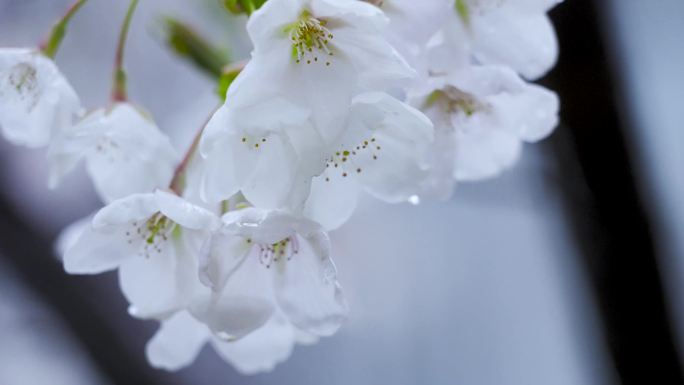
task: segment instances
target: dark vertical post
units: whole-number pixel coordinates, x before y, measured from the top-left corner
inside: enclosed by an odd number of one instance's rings
[[[564,126],[553,137],[552,146],[561,170],[561,186],[566,195],[567,206],[600,309],[608,346],[622,384],[684,384],[684,380],[673,336],[673,329],[666,304],[661,276],[648,220],[636,183],[625,129],[621,125],[614,79],[603,44],[597,4],[600,0],[573,0],[562,3],[552,13],[561,45],[561,56],[557,67],[548,79],[549,86],[559,92],[562,100],[562,119]]]

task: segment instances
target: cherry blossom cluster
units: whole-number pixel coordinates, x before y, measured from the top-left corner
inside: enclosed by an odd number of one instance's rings
[[[254,49],[247,63],[231,69],[236,75],[219,106],[182,156],[147,112],[127,99],[123,55],[128,26],[138,1],[133,0],[123,26],[115,67],[111,105],[87,111],[53,60],[70,19],[86,1],[77,1],[39,49],[0,48],[0,124],[5,140],[17,145],[46,149],[51,169],[49,184],[54,186],[82,161],[105,207],[66,230],[62,239],[65,271],[75,274],[94,274],[116,270],[132,316],[161,321],[161,328],[148,343],[146,352],[151,365],[173,371],[191,364],[203,346],[209,344],[241,373],[268,371],[289,356],[295,344],[310,344],[337,331],[349,312],[336,274],[328,232],[341,227],[354,212],[359,195],[365,193],[388,203],[417,203],[426,199],[449,199],[455,183],[494,177],[517,162],[524,145],[547,137],[558,123],[559,101],[554,93],[532,82],[550,70],[557,57],[557,42],[547,12],[561,0],[243,0],[226,1],[230,10],[249,14],[246,28]]]

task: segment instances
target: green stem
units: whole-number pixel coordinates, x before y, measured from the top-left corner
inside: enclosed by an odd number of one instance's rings
[[[40,44],[41,51],[47,56],[54,59],[64,37],[69,23],[72,18],[87,1],[88,0],[77,0],[70,6],[64,15],[53,27],[50,33],[43,43]]]
[[[126,73],[123,67],[124,55],[125,47],[132,18],[139,2],[139,0],[131,0],[124,20],[120,32],[115,59],[112,92],[112,101],[127,101],[127,78]]]

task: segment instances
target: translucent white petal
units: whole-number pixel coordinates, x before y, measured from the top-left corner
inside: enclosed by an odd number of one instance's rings
[[[224,138],[213,146],[211,152],[205,154],[205,159],[203,160],[200,193],[201,198],[208,203],[218,203],[224,200],[228,199],[239,191],[250,171],[254,161],[255,155],[237,146],[233,146],[232,143],[241,140],[236,136],[231,135]],[[240,151],[233,151],[235,149]]]
[[[257,330],[236,341],[228,342],[214,338],[211,343],[215,349],[225,360],[229,362],[241,373],[246,375],[272,371],[277,364],[285,361],[291,354],[295,341],[295,335],[293,329],[289,323],[280,317],[272,317],[266,324]]]
[[[288,24],[295,22],[303,10],[303,6],[309,1],[306,0],[269,0],[258,10],[251,15],[247,24],[247,30],[254,45],[257,50],[268,50],[271,46],[271,42],[276,39],[282,37],[284,27]]]
[[[75,245],[81,235],[87,228],[91,226],[92,219],[92,215],[81,219],[69,225],[61,231],[56,240],[54,246],[56,254],[61,258],[63,258],[66,251],[74,245]]]
[[[319,223],[327,230],[333,230],[338,228],[350,218],[356,208],[360,186],[354,176],[343,177],[342,175],[345,171],[339,168],[333,168],[328,169],[320,176],[313,179],[311,191],[304,210],[304,216],[313,220]]]
[[[533,80],[542,76],[555,64],[558,54],[558,44],[553,27],[544,10],[540,11],[528,11],[519,8],[514,5],[495,7],[472,18],[472,37],[475,56],[481,63],[510,66],[526,78]]]
[[[204,323],[214,332],[229,338],[240,338],[261,327],[271,316],[275,308],[273,302],[271,270],[259,260],[257,254],[253,253],[242,259],[242,263],[229,275],[221,292],[198,296],[194,300],[191,306],[192,314]],[[227,256],[223,254],[215,256],[218,258]]]
[[[365,2],[341,0],[311,0],[311,10],[316,17],[327,19],[336,19],[344,23],[353,25],[354,27],[376,32],[387,26],[388,20],[381,10],[374,6]]]
[[[292,324],[303,331],[322,336],[334,334],[346,318],[348,309],[339,284],[336,277],[336,269],[330,258],[330,246],[328,236],[321,232],[312,235],[307,238],[299,238],[300,246],[299,251],[288,260],[283,258],[278,261],[275,267],[275,293],[279,306]]]
[[[344,165],[350,175],[354,175],[372,195],[389,202],[401,202],[418,193],[422,182],[428,175],[423,159],[427,148],[432,143],[434,135],[433,126],[429,119],[419,111],[386,94],[378,93],[367,93],[356,97],[352,108],[354,119],[353,123],[362,126],[358,130],[367,132],[366,137],[351,155]]]
[[[360,34],[351,28],[343,27],[335,30],[335,43],[354,65],[359,73],[361,86],[372,89],[383,88],[394,84],[398,81],[406,81],[414,78],[417,74],[381,34],[374,35]]]
[[[320,225],[305,218],[296,217],[284,211],[274,210],[267,210],[259,208],[247,208],[242,210],[227,213],[222,219],[225,225],[224,230],[233,234],[239,235],[244,238],[251,239],[254,243],[271,245],[297,233],[306,236],[320,231]]]
[[[67,272],[73,274],[98,274],[106,271],[115,269],[128,259],[136,255],[137,248],[127,243],[127,241],[124,235],[125,230],[120,228],[94,229],[88,226],[81,234],[75,242],[66,251],[63,258],[64,267]]]
[[[191,364],[195,359],[205,344],[209,339],[210,334],[207,328],[202,324],[196,320],[188,313],[183,311],[175,314],[170,318],[162,322],[160,328],[147,344],[145,351],[149,363],[155,368],[173,371],[181,369]]]
[[[131,222],[136,221],[145,220],[160,210],[155,198],[154,194],[150,193],[145,194],[135,194],[114,201],[100,210],[93,218],[93,227],[97,229],[110,226],[126,225]]]
[[[244,238],[240,236],[236,236],[229,234],[216,234],[208,239],[203,245],[199,257],[199,276],[202,283],[217,292],[221,292],[225,285],[226,281],[232,274],[242,263],[253,245]]]
[[[188,250],[182,239],[170,238],[158,246],[158,249],[143,255],[136,255],[122,263],[119,269],[119,281],[121,289],[130,304],[130,313],[134,316],[141,318],[154,318],[159,319],[185,307],[193,296],[197,283],[197,264],[195,260],[196,250]]]
[[[156,190],[154,193],[155,199],[159,208],[160,212],[176,223],[179,224],[185,228],[197,230],[210,230],[215,229],[219,224],[219,218],[211,212],[199,206],[193,204],[173,193],[163,190]]]
[[[242,191],[247,200],[259,207],[274,209],[286,206],[292,190],[294,177],[296,176],[298,160],[295,151],[284,138],[271,134],[264,143],[256,143],[260,146],[254,150],[257,154],[258,159],[251,175],[242,187]]]
[[[452,11],[451,4],[446,1],[425,1],[417,2],[414,0],[391,0],[382,3],[381,8],[390,19],[389,31],[398,38],[394,40],[399,44],[405,44],[410,43],[419,46],[424,46],[428,41],[446,21]]]
[[[519,138],[504,131],[488,129],[479,129],[466,132],[457,132],[457,146],[454,175],[457,180],[464,181],[479,180],[494,177],[517,162],[520,156],[522,144]]]
[[[527,142],[535,142],[545,138],[549,135],[558,124],[559,118],[559,101],[558,97],[555,93],[544,88],[533,84],[525,85],[523,92],[515,95],[509,95],[496,101],[506,118],[507,123],[516,130],[520,138]]]

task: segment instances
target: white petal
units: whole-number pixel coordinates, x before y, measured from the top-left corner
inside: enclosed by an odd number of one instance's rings
[[[273,244],[291,236],[297,233],[306,236],[320,231],[320,226],[312,221],[305,218],[296,217],[286,212],[278,210],[267,210],[259,208],[247,208],[242,210],[227,213],[222,219],[225,225],[225,230],[234,234],[250,239],[258,244]]]
[[[271,41],[284,37],[283,28],[288,24],[295,22],[303,10],[304,0],[269,0],[262,7],[251,15],[247,24],[247,30],[257,50],[268,50],[271,46]]]
[[[186,312],[179,312],[169,319],[162,322],[160,328],[157,332],[147,344],[145,351],[149,363],[155,368],[173,371],[181,369],[191,364],[195,359],[205,344],[209,339],[209,332],[207,328]]]
[[[159,208],[160,212],[176,223],[185,228],[197,230],[211,230],[217,228],[219,220],[218,217],[209,211],[199,206],[193,204],[173,193],[162,190],[156,190],[154,193],[155,199]]]
[[[504,170],[512,166],[519,159],[522,145],[520,139],[504,131],[483,128],[483,129],[469,131],[465,133],[457,133],[457,153],[455,169],[455,179],[462,181],[468,181],[479,180],[494,177]]]
[[[125,198],[118,199],[101,209],[93,218],[93,227],[97,229],[102,227],[124,225],[134,221],[146,220],[159,210],[153,193],[146,194],[134,194]]]
[[[63,260],[65,270],[69,273],[74,274],[97,274],[117,268],[122,263],[136,254],[136,249],[127,243],[126,239],[123,235],[124,229],[117,228],[95,229],[89,226],[81,234],[76,242],[66,250]]]
[[[221,356],[235,367],[241,373],[246,375],[272,371],[277,364],[285,361],[291,354],[295,340],[293,328],[284,320],[278,317],[274,317],[262,327],[237,341],[228,342],[217,339],[212,339],[212,345]]]
[[[360,186],[354,176],[343,177],[344,170],[332,167],[328,169],[320,176],[313,179],[311,191],[304,210],[304,216],[311,219],[316,222],[320,223],[326,230],[333,230],[338,228],[350,218],[354,211],[357,204]]]
[[[409,197],[418,193],[422,182],[428,175],[423,159],[426,151],[434,136],[433,127],[429,119],[419,111],[385,94],[377,93],[369,93],[358,96],[354,101],[353,110],[356,124],[360,125],[367,133],[360,149],[349,159],[353,166],[349,172],[355,175],[363,186],[372,194],[380,199],[393,203],[406,201]]]
[[[275,276],[275,292],[278,304],[291,323],[303,331],[322,336],[334,334],[346,318],[348,309],[339,284],[336,277],[336,269],[329,256],[330,252],[329,240],[326,234],[321,232],[308,237],[299,239],[300,245],[299,251],[288,260],[283,258],[279,260],[276,266],[277,272]]]
[[[271,270],[261,263],[255,253],[251,254],[244,258],[238,268],[234,269],[225,281],[225,285],[220,293],[212,293],[195,298],[191,308],[193,315],[204,323],[215,333],[231,338],[240,338],[261,327],[271,316],[274,310],[272,294]],[[223,255],[216,255],[216,258],[227,257]],[[235,256],[226,256],[232,258]]]
[[[194,261],[196,250],[186,249],[183,240],[172,237],[159,246],[159,252],[150,251],[148,255],[137,255],[121,264],[119,271],[119,281],[121,289],[130,304],[130,313],[139,318],[162,318],[186,306],[193,296],[197,281],[197,265]]]
[[[56,187],[63,177],[74,168],[79,161],[92,149],[97,147],[99,139],[103,135],[104,127],[84,123],[89,122],[98,121],[104,118],[106,110],[102,109],[98,109],[88,113],[76,124],[65,129],[60,132],[53,138],[48,151],[48,157],[50,164],[50,179],[49,184],[52,188]]]
[[[513,5],[508,6],[496,7],[472,19],[474,54],[481,63],[510,66],[526,78],[533,80],[542,76],[555,64],[558,54],[558,45],[553,27],[549,19],[543,12],[526,11]]]
[[[558,124],[559,100],[556,94],[540,86],[532,84],[528,84],[521,93],[507,97],[497,101],[508,124],[517,131],[521,139],[527,142],[535,142],[546,138]]]
[[[312,11],[315,16],[325,19],[337,19],[341,22],[352,25],[357,28],[361,28],[370,32],[377,32],[388,25],[388,20],[381,10],[376,7],[364,2],[341,0],[312,0],[311,5]]]
[[[226,280],[239,268],[244,259],[253,245],[244,238],[240,236],[236,236],[228,234],[216,234],[208,239],[202,247],[199,257],[199,276],[202,283],[217,292],[221,292],[226,284]]]
[[[208,203],[218,203],[231,197],[239,191],[251,171],[251,168],[255,161],[255,154],[233,144],[241,139],[236,136],[231,135],[224,138],[213,146],[211,152],[206,153],[202,166],[203,176],[202,174],[200,193],[201,198]]]
[[[60,232],[54,245],[55,251],[58,256],[63,259],[64,255],[68,249],[74,246],[83,232],[89,227],[91,226],[92,219],[92,215],[81,219],[69,225]]]
[[[373,36],[361,34],[351,28],[340,28],[335,31],[335,43],[354,64],[361,77],[360,81],[363,86],[373,89],[382,88],[393,85],[398,81],[408,81],[417,74],[381,34]]]
[[[398,36],[397,41],[404,44],[410,42],[419,46],[424,46],[427,42],[445,22],[452,11],[451,6],[448,2],[442,1],[427,1],[417,2],[414,0],[392,0],[383,3],[381,9],[390,17],[390,32]],[[431,22],[424,22],[427,20]]]
[[[293,149],[285,139],[279,136],[270,135],[265,142],[259,143],[259,148],[254,150],[257,154],[258,160],[251,175],[242,188],[242,192],[249,201],[256,206],[273,209],[288,205],[288,199],[293,188],[293,181],[297,171],[298,160]]]

